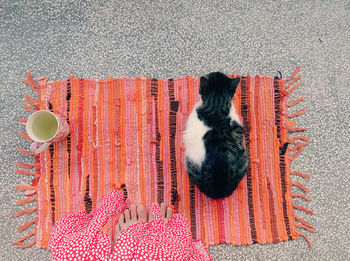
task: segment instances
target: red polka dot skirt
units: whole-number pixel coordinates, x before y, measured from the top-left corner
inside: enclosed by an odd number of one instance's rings
[[[52,260],[157,260],[161,261],[174,260],[212,260],[212,258],[201,241],[192,241],[190,228],[186,218],[182,215],[178,214],[174,214],[170,220],[166,223],[161,216],[159,204],[152,204],[153,221],[149,222],[140,222],[123,229],[116,241],[113,252],[111,249],[111,241],[109,236],[101,230],[108,220],[110,216],[118,214],[128,208],[130,204],[129,200],[124,201],[122,194],[116,190],[109,192],[103,197],[95,210],[90,213],[79,211],[59,220],[53,227],[50,240],[50,248],[52,252]]]

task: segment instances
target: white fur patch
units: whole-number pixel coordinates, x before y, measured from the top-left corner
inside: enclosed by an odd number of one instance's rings
[[[210,128],[206,126],[203,122],[199,120],[196,109],[201,106],[202,102],[203,101],[199,101],[195,106],[190,115],[187,121],[186,126],[184,133],[184,142],[186,149],[186,157],[187,157],[199,165],[201,165],[205,159],[205,148],[204,144],[203,137],[210,129]]]
[[[229,115],[231,119],[232,120],[236,121],[241,125],[240,119],[237,113],[236,114],[236,110],[234,105],[232,102]]]

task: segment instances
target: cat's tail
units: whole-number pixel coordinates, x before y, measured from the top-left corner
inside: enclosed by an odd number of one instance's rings
[[[225,154],[218,152],[213,153],[208,153],[206,160],[201,166],[198,165],[194,162],[187,158],[186,163],[187,171],[190,179],[199,189],[203,193],[212,198],[217,199],[226,197],[232,194],[237,187],[244,174],[246,173],[234,170],[231,166],[228,165],[228,161]]]
[[[186,158],[186,170],[189,176],[190,180],[196,184],[199,188],[202,187],[203,179],[202,175],[201,174],[201,167],[189,158]]]

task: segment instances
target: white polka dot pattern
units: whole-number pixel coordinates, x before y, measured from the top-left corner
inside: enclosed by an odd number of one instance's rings
[[[96,209],[89,214],[84,212],[76,212],[58,221],[53,228],[50,243],[50,248],[52,252],[52,260],[204,260],[213,260],[200,240],[192,242],[190,228],[184,215],[174,214],[167,224],[161,217],[160,208],[158,204],[152,204],[153,221],[149,222],[140,222],[126,228],[121,232],[116,241],[115,247],[112,253],[110,239],[107,234],[103,233],[101,229],[111,215],[118,214],[125,210],[131,204],[128,200],[124,202],[122,194],[115,190],[109,192],[104,196]]]
[[[52,252],[52,260],[109,260],[110,256],[111,243],[109,236],[101,231],[101,228],[105,225],[108,220],[109,216],[119,213],[125,210],[130,204],[128,200],[124,202],[123,195],[116,190],[107,193],[103,198],[95,210],[90,213],[79,211],[59,220],[52,229],[50,241],[50,248]]]

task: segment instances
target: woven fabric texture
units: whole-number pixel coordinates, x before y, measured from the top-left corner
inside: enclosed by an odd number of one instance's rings
[[[250,159],[250,165],[246,175],[232,195],[224,199],[212,200],[201,193],[189,180],[185,168],[185,151],[182,136],[187,118],[199,98],[199,78],[188,77],[173,79],[127,78],[101,80],[73,78],[51,82],[42,77],[36,82],[29,72],[25,81],[37,94],[37,98],[26,96],[25,109],[32,112],[42,109],[49,110],[66,118],[70,126],[70,133],[65,141],[53,144],[44,152],[35,156],[23,149],[18,149],[22,153],[33,156],[34,162],[30,164],[18,163],[17,174],[34,176],[32,184],[21,183],[16,188],[24,192],[25,198],[18,201],[18,205],[37,200],[36,207],[23,210],[16,215],[35,212],[37,217],[18,228],[24,230],[34,225],[35,229],[27,235],[14,243],[18,247],[29,247],[35,244],[42,248],[47,248],[51,228],[56,221],[74,211],[81,210],[90,212],[107,192],[116,188],[121,190],[132,203],[149,206],[154,202],[164,202],[172,207],[174,211],[185,215],[190,222],[193,239],[202,239],[206,246],[224,243],[239,245],[275,243],[303,236],[310,243],[305,235],[298,230],[303,229],[313,232],[312,225],[295,215],[295,208],[313,215],[311,210],[293,204],[293,196],[311,200],[303,193],[295,194],[291,193],[291,186],[299,186],[306,194],[309,190],[299,182],[293,182],[292,175],[308,178],[307,174],[290,169],[290,164],[308,143],[308,138],[296,134],[306,129],[297,127],[293,118],[306,112],[305,108],[289,115],[287,109],[302,101],[304,97],[288,102],[289,95],[301,84],[298,67],[288,79],[260,75],[243,77],[234,98],[234,103],[244,125],[245,143]],[[113,220],[104,227],[104,231],[114,235]],[[26,132],[20,132],[22,136],[31,141]],[[25,125],[26,119],[19,119]],[[26,239],[33,236],[32,241]]]

